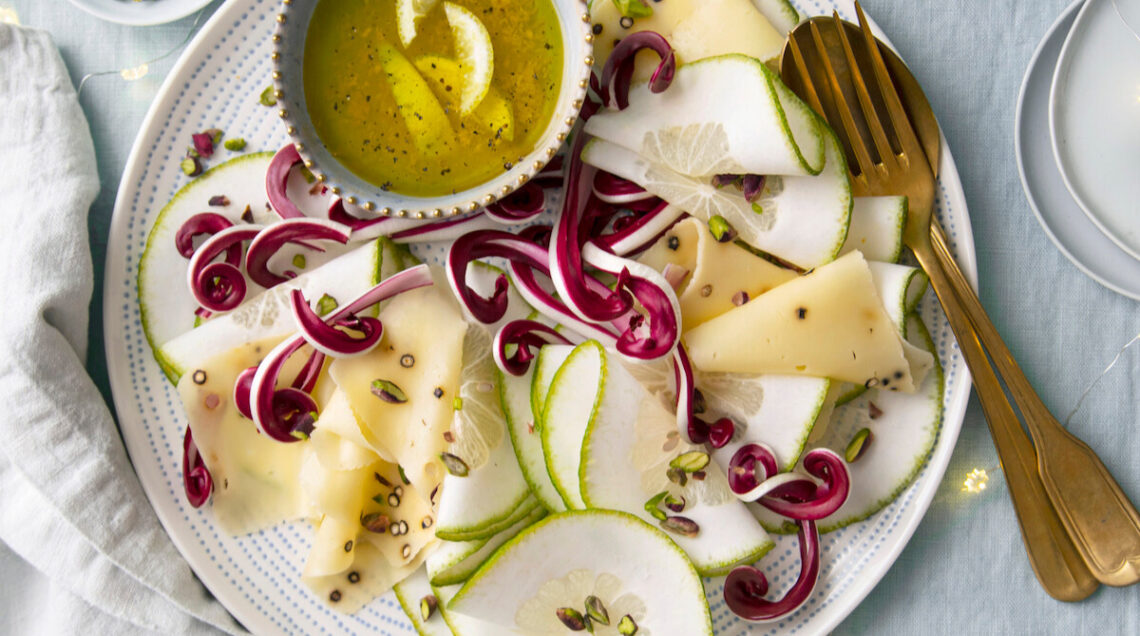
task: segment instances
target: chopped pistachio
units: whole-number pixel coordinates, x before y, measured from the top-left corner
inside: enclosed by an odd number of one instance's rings
[[[861,428],[854,436],[847,446],[845,451],[844,458],[848,463],[852,463],[856,461],[864,454],[871,443],[873,437],[869,428]]]
[[[371,392],[383,401],[394,404],[406,403],[409,400],[403,390],[397,385],[390,381],[382,379],[375,379],[371,385]]]
[[[869,414],[869,418],[873,420],[878,418],[882,416],[883,412],[874,402],[869,401],[868,404]]]
[[[622,636],[634,636],[638,630],[638,626],[632,617],[628,614],[622,617],[618,623],[617,627],[618,633]]]
[[[387,515],[380,513],[371,513],[361,517],[361,525],[370,532],[382,534],[388,531],[390,524],[390,520]]]
[[[653,15],[653,8],[644,0],[612,0],[623,17],[636,18],[648,17]]]
[[[438,607],[438,600],[434,595],[430,594],[423,597],[420,601],[420,610],[422,621],[428,621],[434,614]]]
[[[714,215],[709,219],[708,224],[709,231],[717,242],[725,243],[730,242],[736,238],[737,233],[730,223],[722,215]]]
[[[276,106],[277,101],[273,86],[268,86],[261,92],[259,99],[259,104],[269,107]]]
[[[200,161],[195,157],[187,157],[181,161],[180,166],[182,172],[188,176],[193,177],[200,175],[202,172],[202,167]]]
[[[757,214],[764,214],[765,212],[764,207],[757,202],[753,202],[751,207],[753,211]]]
[[[226,150],[236,152],[244,150],[247,144],[246,139],[238,137],[240,138],[233,138],[225,140],[223,145]]]
[[[397,465],[398,471],[400,478],[404,485],[410,485],[410,481],[407,477],[403,468],[401,465]]]
[[[675,497],[671,494],[668,494],[662,502],[671,512],[678,513],[682,512],[686,506],[686,501],[684,497]]]
[[[701,470],[709,464],[709,457],[708,453],[701,451],[689,451],[678,456],[669,462],[670,467],[684,470],[687,473],[692,473]]]
[[[461,411],[463,408],[463,398],[458,396],[453,399],[453,410],[457,411]]]
[[[326,293],[318,300],[317,307],[318,314],[321,316],[325,316],[335,310],[339,305],[338,301],[333,297]]]
[[[247,205],[241,216],[241,221],[248,223],[253,223],[253,217],[252,210],[251,206]]]
[[[441,452],[440,457],[445,467],[450,474],[459,477],[466,477],[469,473],[469,467],[462,459],[455,455],[447,452]]]
[[[586,598],[585,602],[586,614],[591,621],[603,625],[609,625],[610,623],[608,612],[601,600],[597,596],[591,595]]]
[[[666,472],[667,478],[672,482],[684,487],[688,480],[688,475],[682,468],[671,467]]]
[[[304,254],[297,254],[293,256],[292,262],[293,266],[299,269],[304,269],[307,264],[307,260]]]
[[[308,184],[312,184],[316,181],[316,177],[312,171],[306,166],[302,166],[299,171],[299,172]]]
[[[660,521],[663,521],[668,517],[664,512],[660,510],[659,505],[669,494],[667,491],[663,491],[648,499],[644,505],[644,509],[652,516]]]
[[[309,440],[309,434],[301,430],[295,430],[290,432],[290,435],[296,439],[303,441]]]
[[[692,520],[685,517],[677,516],[672,516],[660,522],[660,526],[665,530],[688,537],[694,537],[698,535],[699,531],[699,525]]]
[[[582,614],[573,608],[564,607],[556,610],[555,614],[560,621],[571,631],[584,631],[586,628],[586,623]]]
[[[231,201],[227,196],[223,195],[216,195],[211,197],[208,201],[208,205],[212,207],[225,207],[230,205]]]

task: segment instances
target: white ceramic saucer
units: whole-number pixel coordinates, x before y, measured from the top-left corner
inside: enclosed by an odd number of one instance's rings
[[[1053,77],[1049,105],[1049,120],[1053,149],[1064,182],[1078,204],[1100,230],[1134,258],[1140,259],[1140,175],[1136,172],[1140,159],[1140,41],[1122,20],[1112,0],[1089,0],[1080,10],[1062,48]],[[1121,11],[1134,12],[1140,9],[1140,0],[1117,0]]]
[[[1052,76],[1064,42],[1084,1],[1076,0],[1063,13],[1041,41],[1030,63],[1023,82],[1018,102],[1015,129],[1015,145],[1021,180],[1030,204],[1043,228],[1064,255],[1086,274],[1108,288],[1131,298],[1140,299],[1140,263],[1103,234],[1083,212],[1064,185],[1060,172],[1051,150],[1048,115]]]
[[[70,0],[73,5],[101,19],[116,23],[137,26],[147,26],[168,23],[190,15],[209,4],[211,0],[119,0]]]

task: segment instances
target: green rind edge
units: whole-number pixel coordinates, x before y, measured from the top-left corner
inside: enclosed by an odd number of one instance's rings
[[[393,587],[393,592],[401,608],[410,621],[418,636],[431,636],[421,628],[421,623],[409,608],[410,601],[406,598],[403,592],[401,583],[396,583]]]
[[[755,550],[740,558],[725,564],[719,564],[711,565],[703,569],[698,567],[694,562],[694,567],[702,577],[713,577],[725,575],[739,565],[754,563],[762,558],[775,547],[775,543],[770,537],[765,543],[758,546]]]
[[[683,550],[663,532],[631,514],[619,511],[600,509],[590,509],[586,510],[573,510],[552,514],[522,531],[495,551],[452,598],[447,605],[453,608],[468,592],[505,553],[534,533],[539,531],[548,524],[556,522],[564,518],[576,516],[611,516],[643,528],[652,534],[665,540],[666,544],[685,562],[703,593],[704,585],[702,577]],[[704,609],[705,622],[707,626],[706,632],[708,636],[714,636],[713,623],[706,596],[702,594],[700,604]]]
[[[434,587],[441,587],[463,583],[489,559],[494,553],[488,554],[487,557],[475,563],[464,565],[462,561],[466,560],[495,537],[491,537],[481,542],[480,546],[463,558],[450,565],[434,579],[429,579],[429,583]],[[538,506],[519,521],[524,521],[533,518],[520,532],[540,520],[548,514],[547,510],[542,506]]]
[[[145,296],[143,278],[151,248],[155,229],[163,224],[164,219],[172,207],[194,186],[199,185],[201,181],[222,170],[248,160],[270,158],[276,153],[273,152],[249,153],[232,158],[208,170],[181,187],[158,213],[148,235],[136,274],[136,289],[140,311],[140,322],[143,328],[145,338],[150,346],[156,360],[165,375],[172,384],[177,384],[184,370],[180,369],[160,353],[159,344],[154,341],[149,327],[148,310],[142,300]]]
[[[519,521],[540,504],[537,499],[533,499],[528,489],[519,504],[505,515],[486,525],[475,528],[452,531],[442,531],[438,528],[435,535],[441,539],[449,541],[474,541],[488,538]]]
[[[520,446],[515,429],[512,425],[512,416],[508,407],[505,391],[504,373],[496,366],[496,371],[499,382],[500,406],[507,420],[507,430],[520,470],[529,489],[544,508],[553,509],[554,502],[549,502],[544,499],[542,490],[538,485],[538,481],[529,469],[521,459]],[[542,355],[540,350],[538,357]],[[537,360],[531,364],[537,364]]]
[[[551,400],[560,379],[570,363],[576,356],[583,355],[587,348],[593,348],[598,351],[601,364],[599,387],[592,407],[587,426],[587,432],[593,424],[604,396],[604,390],[607,374],[605,350],[597,341],[587,340],[574,348],[552,378],[549,391],[544,406],[542,419],[544,423],[541,433],[544,458],[546,462],[551,480],[568,509],[575,509],[576,504],[571,501],[566,488],[554,471],[550,471],[551,455],[549,439],[549,427],[545,425]],[[580,491],[582,467],[580,463],[578,477]],[[584,494],[582,494],[584,504]]]
[[[913,320],[921,338],[927,349],[934,358],[933,370],[938,380],[938,385],[937,393],[933,400],[937,406],[937,413],[930,445],[922,456],[916,459],[913,467],[907,475],[891,493],[871,506],[863,516],[844,520],[836,524],[826,526],[820,525],[819,530],[821,534],[830,532],[864,520],[877,513],[896,499],[904,490],[910,486],[927,462],[940,434],[944,416],[942,406],[945,396],[945,374],[937,352],[937,348],[926,326],[917,313],[912,313],[907,316],[907,321]]]
[[[904,490],[910,486],[928,460],[935,443],[932,443],[930,449],[920,458],[916,460],[913,468],[892,492],[869,508],[865,515],[849,518],[833,525],[822,525],[818,527],[821,534],[831,532],[865,520],[880,511],[896,499]],[[926,348],[934,358],[933,372],[938,376],[938,392],[934,400],[939,406],[933,439],[936,441],[941,429],[943,414],[942,404],[945,392],[945,376],[934,342],[927,328],[917,313],[912,312],[906,315],[907,321],[913,319]],[[777,527],[761,521],[761,526],[769,533],[783,535],[795,534],[798,530],[796,524],[786,521]]]
[[[810,425],[802,426],[802,433],[797,445],[797,451],[793,459],[783,466],[780,467],[780,472],[787,472],[793,469],[798,462],[803,453],[811,434],[819,423],[819,418],[828,398],[832,384],[835,380],[828,378],[826,384],[817,401],[811,419]]]

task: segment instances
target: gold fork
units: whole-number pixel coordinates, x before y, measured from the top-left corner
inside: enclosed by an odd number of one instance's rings
[[[910,206],[904,239],[926,272],[945,310],[971,372],[1003,465],[1030,559],[1039,579],[1050,594],[1062,600],[1080,600],[1095,590],[1097,580],[1113,585],[1125,585],[1140,579],[1140,517],[1094,453],[1060,426],[1043,405],[1018,368],[950,254],[940,228],[931,222],[935,183],[933,171],[908,118],[861,8],[856,4],[860,27],[832,18],[813,18],[790,34],[781,69],[788,84],[834,126],[852,160],[852,184],[857,195],[907,194]],[[1023,415],[1039,450],[1035,453],[982,348],[988,349]],[[877,91],[869,91],[860,68],[870,66]],[[856,50],[845,32],[849,28],[862,35],[862,47]],[[912,113],[924,131],[935,119]],[[824,30],[831,25],[831,41],[825,41]]]

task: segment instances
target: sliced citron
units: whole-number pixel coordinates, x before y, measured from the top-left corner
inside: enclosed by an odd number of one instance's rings
[[[426,82],[413,65],[392,45],[382,40],[378,44],[381,64],[391,86],[393,97],[418,150],[426,157],[433,157],[445,153],[453,144],[455,133],[439,101]]]
[[[463,70],[458,62],[445,57],[435,56],[423,56],[413,61],[416,67],[428,82],[444,105],[451,108],[458,108],[459,87],[463,85]],[[513,141],[515,128],[513,111],[510,104],[494,87],[490,85],[486,95],[470,116],[494,136],[509,141]]]
[[[401,44],[405,48],[409,47],[417,34],[417,22],[424,17],[438,4],[439,0],[398,0],[396,6],[398,33]]]
[[[459,108],[460,116],[470,115],[487,95],[493,73],[493,48],[489,33],[480,20],[471,11],[450,2],[444,2],[444,9],[452,31],[457,58],[463,73],[463,82]]]
[[[628,614],[640,629],[638,633],[699,635],[712,635],[712,622],[701,579],[689,559],[664,532],[629,514],[605,509],[556,513],[522,531],[493,554],[446,604],[448,613],[466,615],[501,626],[499,633],[512,632],[551,634],[565,633],[566,626],[555,613],[562,608],[584,608],[588,596],[595,596],[607,610],[611,624],[603,633],[614,633],[613,625]]]

